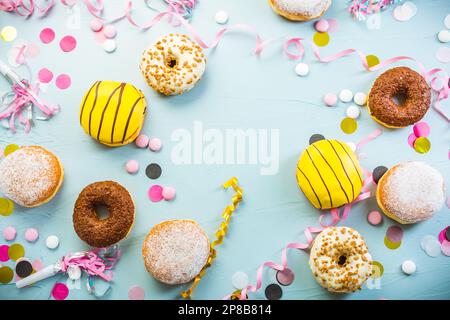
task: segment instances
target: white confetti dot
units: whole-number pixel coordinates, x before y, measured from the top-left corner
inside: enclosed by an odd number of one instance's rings
[[[354,96],[353,100],[357,105],[362,106],[366,105],[367,101],[367,95],[363,92],[357,92]]]
[[[232,284],[236,289],[240,290],[244,288],[248,285],[248,276],[246,273],[238,271],[239,272],[234,273],[232,277]]]
[[[423,250],[424,250],[426,254],[432,257],[436,257],[440,255],[441,251],[441,246],[438,240],[434,236],[430,235],[427,235],[422,238],[421,242],[421,246]]]
[[[51,235],[47,237],[46,242],[46,246],[50,249],[56,249],[59,245],[59,239],[58,237],[54,235]]]
[[[360,110],[359,107],[355,106],[356,105],[352,105],[347,108],[346,113],[347,117],[354,119],[355,119],[359,118],[360,114]]]
[[[402,270],[405,274],[410,275],[414,273],[415,273],[416,269],[416,265],[413,261],[409,260],[407,260],[403,262],[401,268],[402,266]]]
[[[346,143],[350,149],[354,152],[356,152],[357,147],[355,143],[351,142],[346,142]]]
[[[343,102],[348,102],[352,101],[353,97],[353,94],[351,90],[347,89],[343,89],[339,94],[339,99]]]
[[[298,63],[295,68],[295,71],[298,76],[304,76],[308,75],[309,71],[309,66],[307,64],[303,63]]]
[[[450,42],[450,31],[448,30],[441,30],[438,34],[438,40],[443,43],[445,43]]]
[[[115,51],[117,47],[116,42],[115,40],[109,39],[103,43],[103,48],[106,52],[111,53]]]
[[[444,24],[447,29],[450,29],[450,14],[449,14],[445,17],[444,22]]]
[[[215,15],[215,19],[216,23],[221,24],[226,24],[228,21],[229,17],[227,12],[222,10],[219,10]]]

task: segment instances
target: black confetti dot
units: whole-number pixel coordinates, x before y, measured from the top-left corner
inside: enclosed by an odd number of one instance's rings
[[[265,291],[265,295],[268,300],[279,300],[282,296],[282,287],[277,284],[273,283],[266,287]]]
[[[310,145],[316,142],[321,140],[325,140],[325,137],[323,135],[319,134],[314,134],[310,137],[309,142]]]
[[[15,270],[17,275],[22,278],[24,278],[28,276],[33,272],[33,268],[31,263],[29,261],[23,260],[16,264]]]
[[[450,241],[450,227],[447,227],[445,234],[445,236],[446,240]]]
[[[372,174],[373,176],[373,180],[375,183],[379,183],[378,182],[381,178],[388,170],[389,169],[383,166],[379,166],[374,169]]]
[[[153,179],[158,179],[161,175],[162,171],[161,167],[158,164],[154,163],[150,163],[146,168],[146,174],[148,178]]]

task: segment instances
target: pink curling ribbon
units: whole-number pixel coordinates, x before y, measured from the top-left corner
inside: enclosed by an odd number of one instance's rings
[[[342,215],[341,217],[339,208],[334,208],[330,210],[332,221],[331,223],[327,225],[322,222],[325,214],[320,214],[319,221],[320,227],[315,227],[309,226],[305,229],[304,234],[306,239],[306,243],[290,243],[286,245],[281,254],[281,265],[271,261],[268,261],[261,264],[257,270],[256,277],[256,285],[249,285],[243,289],[239,295],[239,300],[247,300],[247,292],[257,292],[262,287],[263,277],[263,272],[265,267],[273,269],[277,271],[283,271],[288,267],[287,252],[290,249],[294,249],[307,250],[311,245],[314,239],[313,235],[321,232],[327,228],[335,225],[339,222],[347,219],[353,205],[364,200],[369,198],[372,193],[368,190],[373,182],[372,176],[369,172],[364,182],[359,196],[352,202],[344,206]],[[378,129],[361,140],[357,145],[361,147],[381,135],[382,131]],[[231,294],[224,297],[223,299],[226,300],[230,299],[233,295]]]
[[[45,16],[51,9],[55,4],[55,0],[43,0],[47,4],[43,7],[41,7],[36,4],[34,0],[0,0],[0,11],[14,12],[21,16],[26,17],[30,17],[34,12],[36,8],[41,16]]]

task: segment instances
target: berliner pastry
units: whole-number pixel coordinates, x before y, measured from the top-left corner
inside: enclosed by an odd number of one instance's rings
[[[311,249],[309,263],[311,269],[314,277],[319,284],[331,292],[340,293],[348,293],[360,290],[363,285],[372,273],[372,259],[367,246],[361,235],[354,229],[347,227],[329,227],[324,230],[315,238]]]
[[[367,106],[370,114],[373,119],[384,126],[391,128],[399,128],[411,125],[422,119],[430,107],[431,99],[431,89],[424,78],[419,74],[413,70],[407,67],[397,67],[386,71],[377,78],[372,87],[368,96]],[[393,98],[401,98],[402,96],[405,102],[399,101],[400,105],[394,102]]]
[[[330,140],[322,139],[314,142],[306,148],[298,160],[296,174],[298,184],[305,195],[315,208],[322,209],[326,209],[335,208],[350,203],[357,198],[362,188],[363,180],[359,163],[357,157],[347,144],[336,140]]]
[[[161,37],[143,52],[140,65],[140,69],[150,87],[159,92],[165,95],[174,95],[181,94],[192,89],[203,75],[206,65],[206,60],[202,48],[185,35],[179,34],[170,34]]]
[[[88,90],[83,99],[80,108],[80,123],[86,133],[99,142],[108,146],[115,147],[125,145],[135,140],[142,128],[145,119],[146,111],[146,103],[144,95],[139,89],[128,83],[121,83],[113,81],[96,81]]]
[[[384,213],[389,217],[403,224],[410,224],[422,221],[430,218],[443,207],[445,199],[445,189],[443,177],[437,170],[422,162],[404,162],[393,167],[384,174],[378,182],[376,195],[378,204]]]
[[[5,157],[0,164],[0,191],[7,197],[19,205],[26,207],[35,207],[46,203],[54,197],[60,188],[64,178],[64,172],[62,164],[54,154],[42,147],[38,146],[27,146],[22,147]]]
[[[269,3],[274,11],[278,14],[282,16],[287,19],[295,21],[305,21],[315,19],[321,17],[329,7],[333,0],[269,0]]]
[[[210,253],[210,243],[206,234],[195,221],[189,220],[172,220],[162,222],[153,227],[146,237],[142,247],[142,253],[146,269],[154,278],[164,283],[174,285],[187,283],[193,279],[201,270],[206,263]]]
[[[135,214],[135,208],[133,200],[129,192],[122,186],[118,183],[113,181],[102,181],[93,183],[85,187],[79,195],[75,203],[73,217],[73,222],[75,231],[80,238],[91,246],[100,248],[110,246],[125,238],[130,232],[134,224]],[[104,219],[100,219],[97,212],[98,206],[105,206],[110,216]]]

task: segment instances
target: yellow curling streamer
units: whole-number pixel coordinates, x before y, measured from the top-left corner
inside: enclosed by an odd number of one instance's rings
[[[236,193],[232,198],[232,205],[227,206],[222,214],[224,221],[221,222],[220,227],[215,233],[216,237],[215,241],[211,243],[210,248],[210,253],[207,262],[200,272],[195,278],[193,283],[189,289],[181,293],[181,296],[186,299],[190,299],[192,293],[197,285],[200,281],[202,277],[206,274],[206,270],[211,266],[213,262],[216,257],[216,252],[215,248],[223,242],[223,240],[227,233],[229,223],[231,219],[233,212],[237,209],[238,205],[243,199],[243,191],[238,185],[238,179],[234,177],[222,185],[226,189],[232,186]]]

